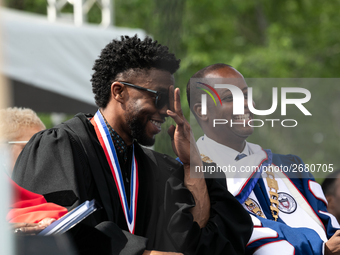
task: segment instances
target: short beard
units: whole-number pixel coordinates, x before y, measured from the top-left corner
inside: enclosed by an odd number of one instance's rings
[[[126,121],[132,137],[137,140],[137,142],[144,146],[150,146],[154,145],[155,141],[155,137],[151,138],[147,137],[146,132],[146,124],[148,123],[143,124],[143,114],[139,113],[140,114],[136,114],[137,111],[135,109],[131,109],[130,113],[126,113]]]

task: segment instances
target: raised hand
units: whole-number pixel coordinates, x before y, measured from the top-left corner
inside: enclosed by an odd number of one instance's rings
[[[190,162],[198,165],[202,165],[199,152],[197,147],[195,141],[190,125],[185,118],[181,107],[180,96],[180,91],[177,87],[174,92],[171,85],[169,96],[170,94],[170,110],[167,111],[167,114],[177,123],[176,127],[173,125],[170,126],[168,130],[171,140],[173,149],[175,153],[180,159],[184,166],[190,165]],[[189,160],[191,156],[191,161]]]
[[[180,101],[180,92],[179,88],[176,88],[173,94],[173,88],[171,88],[169,101],[172,108],[166,112],[177,123],[176,127],[172,125],[167,131],[171,138],[173,150],[182,162],[184,167],[184,184],[191,192],[195,200],[196,205],[191,210],[194,219],[202,229],[206,224],[210,216],[210,200],[203,172],[194,176],[199,178],[190,178],[190,171],[195,171],[195,166],[202,166],[202,161],[190,126],[183,114]]]

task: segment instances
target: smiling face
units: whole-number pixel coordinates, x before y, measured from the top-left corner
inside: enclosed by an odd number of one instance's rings
[[[248,108],[247,95],[248,87],[242,75],[236,70],[230,67],[225,67],[212,71],[205,75],[205,78],[208,78],[215,83],[231,84],[237,86],[243,92],[244,100],[244,115],[233,115],[233,96],[230,90],[225,88],[216,90],[220,97],[222,102],[222,106],[219,102],[216,106],[213,101],[208,99],[207,102],[207,116],[205,122],[201,123],[203,128],[208,137],[220,143],[239,151],[242,151],[244,147],[246,138],[253,133],[253,128],[248,125],[249,120],[253,119],[253,115]],[[220,119],[227,120],[228,124],[216,124],[214,128],[214,119]],[[211,84],[209,85],[213,86],[216,84]]]
[[[161,108],[155,106],[155,102],[156,94],[131,87],[126,87],[129,96],[126,102],[126,108],[124,114],[126,126],[125,130],[131,138],[135,139],[142,145],[150,146],[154,144],[155,140],[155,135],[161,131],[161,124],[165,122],[165,117],[167,117],[166,110],[168,109],[169,87],[174,84],[174,78],[169,72],[155,69],[149,69],[151,70],[144,71],[130,80],[125,81],[136,85],[156,91],[161,93],[158,100],[161,101]]]

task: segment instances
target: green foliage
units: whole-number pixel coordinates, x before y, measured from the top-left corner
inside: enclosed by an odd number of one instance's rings
[[[15,9],[22,10],[35,13],[43,14],[47,14],[47,1],[45,0],[4,0],[3,3],[6,7]]]
[[[117,26],[137,28],[142,28],[160,42],[166,44],[181,60],[181,67],[175,76],[177,85],[181,90],[183,111],[188,119],[190,112],[186,100],[185,89],[187,82],[194,73],[205,66],[216,63],[226,63],[232,65],[248,78],[323,78],[338,77],[340,68],[340,17],[338,13],[340,5],[340,0],[327,1],[309,0],[289,0],[281,1],[259,0],[254,1],[222,0],[209,1],[202,0],[115,0],[115,20]],[[265,135],[269,137],[279,134],[279,141],[271,141],[268,147],[273,148],[279,152],[297,151],[299,155],[304,154],[303,159],[307,162],[311,162],[314,158],[331,162],[338,150],[339,133],[338,102],[331,100],[331,106],[327,106],[334,121],[329,125],[317,123],[309,125],[298,133],[262,130],[251,138],[258,141]],[[9,7],[41,13],[46,13],[46,0],[6,0]],[[155,149],[162,152],[173,155],[169,139],[166,130],[157,136]],[[313,145],[314,151],[306,150],[306,139],[312,140],[316,133],[323,133],[326,143]],[[99,22],[98,10],[92,10],[88,21]],[[320,94],[322,101],[327,101],[328,94],[321,89],[315,88],[316,94]],[[316,105],[312,107],[316,117],[322,115],[322,109]],[[338,90],[329,93],[338,96]],[[172,121],[168,121],[163,128],[168,127]],[[326,156],[326,152],[331,152],[332,157]]]
[[[51,114],[43,113],[39,113],[37,114],[38,116],[45,125],[46,129],[52,128],[53,126],[52,121],[50,115]]]
[[[48,129],[54,127],[56,125],[61,124],[59,123],[53,124],[51,116],[51,114],[45,113],[37,113],[38,116],[45,125],[46,129]],[[72,118],[74,116],[72,115],[65,115],[65,118],[61,121],[63,122]]]

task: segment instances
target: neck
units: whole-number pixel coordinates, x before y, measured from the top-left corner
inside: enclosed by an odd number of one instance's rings
[[[225,145],[241,153],[244,150],[246,143],[245,139],[242,143],[223,143],[223,145]]]
[[[111,107],[108,107],[104,108],[100,108],[100,110],[102,114],[110,125],[121,137],[128,146],[132,144],[133,143],[133,139],[130,134],[129,135],[126,131],[126,128],[123,127],[122,124],[123,123],[122,118],[116,111],[112,110],[111,111]]]

